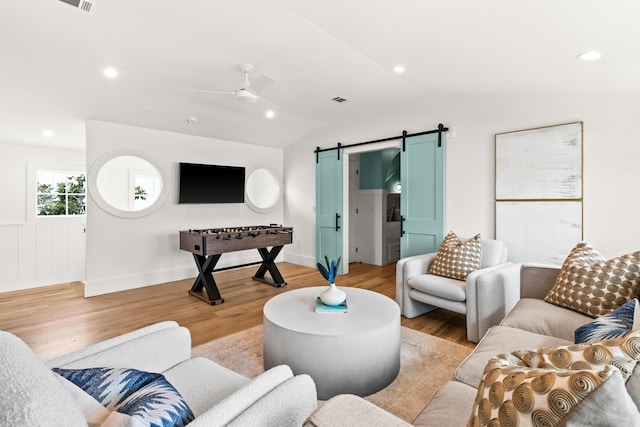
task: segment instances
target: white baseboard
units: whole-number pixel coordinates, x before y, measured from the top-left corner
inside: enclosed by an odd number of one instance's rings
[[[65,274],[57,274],[42,276],[0,277],[0,292],[9,292],[36,288],[73,282],[82,282],[82,273],[67,273]]]
[[[312,268],[316,268],[316,261],[314,257],[307,256],[289,252],[285,252],[283,255],[284,261],[303,266]]]
[[[82,281],[82,273],[54,275],[45,277],[7,277],[1,281],[0,292],[6,292],[41,287],[70,282],[84,282],[84,296],[89,297],[128,290],[196,277],[198,273],[195,264],[168,270],[156,271],[117,277],[112,277],[100,279]],[[277,257],[276,262],[283,261],[315,269],[315,258],[295,253],[284,252]],[[256,256],[231,257],[227,258],[222,257],[218,267],[222,267],[253,262],[261,260]]]
[[[169,270],[165,270],[135,274],[127,276],[115,277],[92,280],[88,280],[84,282],[84,296],[89,297],[138,288],[191,278],[195,278],[198,274],[197,268],[193,262],[191,265],[176,268]],[[233,267],[231,266],[261,261],[260,255],[256,252],[252,252],[251,254],[243,255],[239,253],[226,257],[223,254],[216,268]],[[282,261],[282,253],[276,258],[276,262]]]
[[[96,280],[85,281],[84,286],[84,296],[89,297],[149,286],[174,281],[186,279],[197,275],[196,266],[153,272],[141,274]]]

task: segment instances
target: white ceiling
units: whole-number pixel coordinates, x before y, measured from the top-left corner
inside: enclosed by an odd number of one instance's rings
[[[580,94],[591,93],[640,94],[640,24],[640,3],[636,0],[397,0],[95,0],[95,12],[88,13],[56,0],[2,0],[0,7],[0,142],[75,148],[85,148],[84,126],[87,118],[275,147],[286,147],[318,129],[355,117],[380,117],[389,108],[434,94]],[[262,71],[278,80],[261,94],[281,107],[272,121],[264,118],[265,105],[242,104],[230,97],[192,93],[188,89],[236,90],[244,80],[237,67],[245,61],[256,65],[255,79]],[[589,49],[602,52],[600,61],[587,63],[577,60],[576,55]],[[106,80],[101,71],[108,65],[118,68],[120,75],[116,80]],[[391,70],[397,63],[405,66],[406,72],[399,76]],[[351,101],[341,105],[329,100],[338,95]],[[45,127],[56,132],[49,140],[41,134]],[[192,114],[199,118],[193,126],[185,121]]]

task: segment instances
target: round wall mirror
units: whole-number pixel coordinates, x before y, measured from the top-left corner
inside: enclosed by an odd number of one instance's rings
[[[165,179],[159,168],[143,154],[137,153],[124,152],[120,153],[108,153],[97,159],[92,166],[88,178],[89,192],[93,199],[103,210],[116,216],[127,218],[134,218],[147,215],[158,209],[166,197]]]
[[[246,201],[250,208],[257,212],[268,212],[276,207],[280,199],[282,191],[280,182],[274,173],[268,169],[264,168],[259,168],[252,171],[248,176],[246,183]]]

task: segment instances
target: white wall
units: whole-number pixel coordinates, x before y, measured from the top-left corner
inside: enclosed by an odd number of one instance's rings
[[[35,177],[28,178],[34,166],[53,167],[63,165],[85,170],[84,151],[53,149],[12,144],[0,144],[0,180],[3,190],[2,202],[0,204],[0,292],[4,292],[80,280],[84,279],[84,229],[85,217],[57,219],[51,218],[35,219],[35,213],[27,212],[27,193],[28,185],[34,185]]]
[[[380,189],[374,189],[370,190],[358,190],[357,202],[360,213],[357,218],[356,235],[356,242],[350,242],[350,245],[356,244],[359,249],[359,258],[362,262],[380,266],[385,265],[387,257],[386,254],[387,251],[385,238],[386,216],[386,203],[387,191]]]
[[[495,236],[494,193],[494,133],[582,120],[584,124],[584,237],[604,255],[610,257],[637,250],[640,245],[640,229],[636,225],[640,202],[636,186],[640,179],[640,138],[635,127],[640,106],[640,96],[502,96],[498,95],[446,96],[432,95],[417,105],[391,106],[384,116],[357,118],[310,136],[283,151],[256,146],[95,121],[88,122],[87,165],[107,151],[129,148],[150,153],[169,173],[169,197],[161,209],[149,216],[137,219],[120,219],[104,212],[88,198],[87,267],[86,277],[88,294],[98,294],[191,277],[196,271],[191,255],[178,249],[178,231],[184,229],[236,225],[283,223],[295,228],[293,244],[284,246],[284,260],[311,267],[315,266],[315,146],[330,147],[339,141],[345,144],[399,134],[404,129],[410,132],[432,129],[440,122],[455,129],[455,138],[450,132],[447,139],[446,228],[467,236],[479,232],[488,237]],[[29,163],[66,163],[85,164],[85,152],[77,150],[59,150],[0,143],[0,182],[7,183],[0,209],[0,292],[53,284],[83,279],[82,222],[28,224],[26,217],[27,168]],[[268,167],[284,180],[285,201],[269,214],[257,214],[244,205],[176,205],[177,163],[181,161],[245,166],[249,168]],[[258,259],[255,251],[223,255],[220,266]]]
[[[160,170],[164,170],[169,179],[163,188],[170,194],[160,209],[147,216],[131,219],[120,218],[103,212],[90,196],[88,202],[87,247],[85,295],[90,296],[192,277],[196,275],[197,271],[192,254],[179,249],[179,231],[200,228],[259,225],[274,223],[283,224],[283,208],[281,200],[274,211],[263,214],[255,213],[246,204],[184,205],[177,204],[178,174],[178,162],[184,162],[244,166],[248,173],[255,168],[263,167],[271,169],[282,183],[283,165],[283,151],[278,149],[123,125],[92,120],[87,122],[87,163],[90,167],[95,160],[106,153],[129,149],[148,154]],[[260,260],[258,252],[251,250],[225,254],[221,257],[218,267]]]
[[[315,265],[315,159],[314,148],[335,146],[339,140],[343,145],[401,134],[403,129],[411,133],[436,128],[440,122],[456,131],[448,133],[446,159],[446,230],[453,230],[462,235],[472,235],[478,232],[487,237],[495,237],[494,134],[498,133],[577,121],[584,121],[584,238],[607,258],[640,249],[640,227],[636,227],[640,206],[637,185],[640,180],[640,135],[636,126],[640,103],[640,96],[621,95],[617,96],[532,96],[470,95],[446,96],[432,95],[410,105],[390,106],[388,111],[378,117],[361,117],[318,132],[285,149],[285,222],[296,229],[297,240],[284,248],[286,260],[309,266]]]

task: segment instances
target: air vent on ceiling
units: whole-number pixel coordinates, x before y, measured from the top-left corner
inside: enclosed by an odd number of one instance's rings
[[[89,12],[93,12],[95,9],[95,1],[91,0],[59,0],[61,1],[84,11]]]
[[[337,97],[332,98],[332,101],[339,103],[342,103],[349,102],[349,100],[345,98],[337,96]]]

